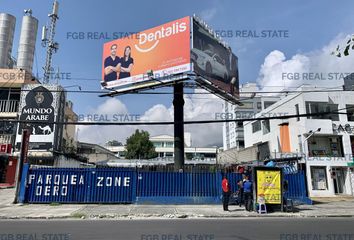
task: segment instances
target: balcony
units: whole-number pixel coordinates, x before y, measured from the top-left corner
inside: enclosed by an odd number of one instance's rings
[[[17,115],[19,104],[19,100],[0,100],[0,116],[5,117],[16,117]]]

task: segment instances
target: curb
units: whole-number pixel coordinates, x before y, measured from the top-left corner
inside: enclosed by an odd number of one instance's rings
[[[81,214],[81,217],[76,217],[72,215],[64,216],[30,216],[32,217],[24,216],[10,216],[12,217],[4,216],[0,216],[0,220],[21,220],[19,219],[28,220],[65,220],[63,219],[72,220],[89,220],[110,219],[114,220],[129,219],[143,219],[141,218],[150,219],[216,219],[225,218],[229,219],[236,218],[354,218],[354,215],[282,215],[278,214],[274,215],[270,214],[240,215],[196,215],[178,214],[176,215],[168,214],[170,215],[156,214],[140,214],[132,215],[126,214],[120,215],[110,214],[88,215],[78,212],[77,214]]]

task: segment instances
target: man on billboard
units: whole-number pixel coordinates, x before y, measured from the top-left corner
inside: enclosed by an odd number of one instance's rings
[[[107,57],[104,61],[104,81],[106,82],[113,81],[118,79],[118,72],[120,72],[121,66],[121,60],[117,55],[116,57],[117,48],[117,44],[113,44],[110,49],[111,51],[111,55]]]
[[[126,46],[123,55],[122,59],[121,57],[120,66],[119,79],[120,79],[132,76],[131,75],[130,73],[131,71],[134,63],[134,59],[131,56],[131,48],[130,46]]]

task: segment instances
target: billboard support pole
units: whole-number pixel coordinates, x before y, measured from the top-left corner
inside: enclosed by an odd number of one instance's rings
[[[183,172],[184,162],[184,111],[183,106],[184,108],[183,87],[183,82],[178,82],[173,85],[174,87],[174,97],[173,101],[174,111],[174,166],[176,171],[180,171],[182,169]]]
[[[22,136],[20,150],[20,157],[18,162],[17,171],[16,186],[14,203],[18,203],[19,201],[20,188],[23,187],[20,185],[25,183],[23,182],[21,183],[22,178],[23,165],[28,162],[28,151],[29,145],[30,131],[26,128],[27,126],[22,129]]]

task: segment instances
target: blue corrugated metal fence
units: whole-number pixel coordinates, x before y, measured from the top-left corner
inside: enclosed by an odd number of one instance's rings
[[[294,202],[298,202],[308,204],[312,204],[312,203],[311,199],[307,196],[307,190],[305,176],[304,171],[298,171],[297,173],[293,174],[284,174],[284,180],[288,181],[288,191],[285,192],[285,197],[289,199],[293,199]]]
[[[221,184],[222,172],[216,172],[212,173],[206,172],[140,172],[133,169],[97,168],[89,168],[85,169],[81,168],[29,168],[26,181],[25,202],[38,203],[58,202],[65,203],[167,203],[175,204],[182,203],[206,204],[209,203],[220,203],[221,199]],[[288,174],[284,175],[284,179],[289,181],[289,190],[286,194],[287,199],[288,197],[300,202],[309,203],[306,193],[305,177],[303,171],[296,174]],[[237,184],[238,180],[242,179],[242,175],[237,173],[227,173],[228,178],[233,192],[237,191]]]
[[[90,169],[76,168],[72,169],[68,168],[35,168],[29,170],[26,187],[26,201],[33,203],[62,202],[79,203],[131,203],[135,201],[136,187],[136,175],[135,171],[127,170],[122,170],[118,171],[112,168],[102,169]]]
[[[155,202],[166,203],[182,203],[186,202],[195,203],[217,203],[218,201],[217,197],[219,194],[218,173],[193,172],[191,173],[185,172],[181,173],[177,172],[138,172],[137,189],[137,202],[142,203],[151,203]]]

